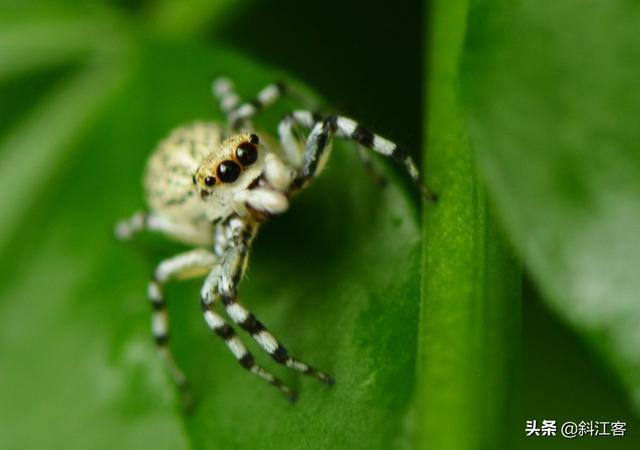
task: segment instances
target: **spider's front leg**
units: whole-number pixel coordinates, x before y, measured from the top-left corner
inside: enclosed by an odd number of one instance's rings
[[[333,377],[321,371],[290,355],[286,349],[267,329],[263,323],[259,320],[241,304],[237,300],[237,289],[247,262],[248,247],[251,237],[245,241],[241,242],[228,251],[224,259],[218,287],[218,292],[227,313],[232,320],[251,335],[260,347],[265,351],[277,362],[299,372],[316,378],[329,385],[335,384]],[[250,236],[250,232],[244,235]]]
[[[339,116],[331,116],[321,119],[317,114],[307,111],[302,110],[293,112],[290,117],[297,123],[311,130],[307,140],[300,170],[295,182],[296,187],[300,188],[304,186],[319,173],[326,158],[325,151],[330,141],[334,136],[353,140],[357,143],[399,163],[421,191],[426,200],[435,201],[436,197],[421,181],[419,172],[415,163],[411,157],[395,143],[365,128],[350,118]]]
[[[169,327],[167,309],[163,291],[164,286],[169,280],[186,279],[201,275],[208,272],[218,259],[212,252],[202,249],[195,249],[164,260],[155,269],[153,277],[148,286],[148,295],[152,309],[152,332],[155,341],[170,370],[176,384],[181,390],[185,409],[189,410],[192,405],[192,397],[187,379],[172,353],[169,344]]]
[[[278,132],[279,138],[285,157],[290,164],[295,167],[301,167],[303,162],[304,152],[304,144],[301,139],[295,132],[295,126],[299,124],[293,115],[286,115],[280,122],[278,126]],[[368,175],[376,185],[383,188],[386,184],[386,178],[375,168],[371,157],[367,150],[361,145],[357,143],[357,153]],[[313,124],[323,119],[319,114],[313,113],[311,122],[308,127],[312,128]]]
[[[226,345],[242,367],[279,389],[291,402],[295,402],[298,395],[280,380],[267,370],[256,363],[254,358],[244,344],[236,334],[234,329],[213,309],[217,295],[217,287],[220,281],[220,265],[210,272],[203,286],[201,294],[201,305],[205,321],[211,330],[218,336],[223,339]]]

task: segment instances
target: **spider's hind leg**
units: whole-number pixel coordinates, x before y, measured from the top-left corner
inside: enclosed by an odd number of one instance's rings
[[[169,346],[169,327],[167,309],[163,289],[167,281],[177,279],[185,279],[204,274],[217,262],[217,258],[209,251],[202,249],[196,249],[168,258],[160,263],[155,270],[153,278],[148,287],[148,295],[152,309],[152,331],[155,342],[167,365],[176,384],[181,389],[183,405],[187,410],[191,409],[193,400],[188,381],[183,371],[178,364]]]
[[[335,382],[334,378],[330,375],[313,367],[306,363],[290,355],[285,347],[275,338],[261,321],[257,319],[255,315],[247,310],[243,305],[238,302],[235,295],[222,296],[222,301],[229,317],[243,329],[250,334],[259,346],[273,358],[276,362],[301,373],[315,378],[331,387]]]
[[[277,362],[296,371],[315,378],[328,385],[333,385],[335,381],[331,375],[321,371],[290,355],[286,349],[253,314],[237,301],[237,285],[244,270],[248,247],[241,245],[230,251],[225,258],[222,268],[218,290],[227,314],[233,321],[250,334],[257,344]]]
[[[259,92],[255,98],[239,105],[235,110],[230,112],[229,116],[232,127],[239,128],[245,125],[249,120],[262,111],[273,104],[278,100],[284,97],[292,98],[302,103],[304,108],[310,108],[314,102],[308,97],[297,91],[287,84],[280,82],[276,82],[266,86]]]
[[[214,79],[211,86],[214,97],[218,99],[221,111],[226,115],[228,121],[231,122],[231,114],[241,101],[240,97],[235,90],[233,83],[228,79],[224,77],[219,77]]]
[[[269,371],[256,363],[254,358],[245,345],[236,334],[234,329],[213,309],[216,298],[215,289],[219,282],[219,274],[215,270],[210,273],[205,282],[202,289],[201,300],[201,305],[205,321],[210,329],[218,336],[224,340],[225,344],[242,367],[251,372],[275,387],[293,403],[297,400],[297,394]]]

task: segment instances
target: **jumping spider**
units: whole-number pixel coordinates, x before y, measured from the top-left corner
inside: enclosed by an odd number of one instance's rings
[[[333,377],[292,356],[255,316],[238,302],[237,291],[247,265],[249,249],[261,225],[273,215],[281,214],[288,209],[290,197],[307,186],[322,170],[329,156],[331,138],[337,137],[355,140],[362,156],[364,147],[399,162],[421,189],[427,200],[434,197],[420,182],[418,171],[412,159],[394,143],[368,130],[349,118],[340,116],[324,116],[304,110],[297,110],[286,116],[278,126],[280,147],[266,135],[253,130],[250,118],[291,90],[280,84],[267,85],[251,102],[241,103],[229,79],[219,78],[212,83],[214,92],[229,123],[197,122],[175,129],[157,148],[148,161],[144,178],[148,212],[141,211],[118,223],[115,230],[118,238],[125,240],[141,230],[153,230],[195,248],[167,259],[159,263],[148,286],[148,296],[153,310],[152,331],[158,347],[167,362],[176,383],[182,390],[185,402],[189,403],[191,398],[186,377],[176,362],[169,347],[168,320],[163,288],[167,281],[207,275],[201,290],[201,305],[206,323],[212,331],[223,339],[231,352],[243,367],[279,389],[292,402],[297,394],[256,361],[234,330],[213,307],[219,297],[229,318],[248,333],[278,363],[332,385]],[[310,130],[304,144],[297,139],[294,126]]]

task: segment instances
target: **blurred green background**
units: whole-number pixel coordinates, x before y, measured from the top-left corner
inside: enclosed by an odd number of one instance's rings
[[[535,1],[478,0],[385,2],[205,1],[69,1],[0,2],[0,349],[0,449],[60,448],[461,449],[639,449],[640,336],[639,269],[640,178],[638,74],[640,7],[634,2],[561,0],[543,8]],[[243,300],[295,354],[333,373],[339,382],[330,390],[275,366],[256,350],[257,357],[300,392],[300,402],[293,407],[241,369],[201,321],[197,280],[168,287],[173,349],[192,382],[198,405],[194,415],[184,415],[150,337],[145,286],[155,262],[182,249],[155,236],[143,236],[128,247],[113,241],[112,223],[144,206],[139,178],[150,150],[171,128],[194,119],[221,119],[208,87],[213,75],[231,76],[243,96],[250,99],[265,83],[282,79],[314,92],[325,110],[349,115],[402,144],[423,165],[429,185],[440,195],[438,204],[425,205],[394,167],[376,159],[376,165],[392,181],[382,191],[367,178],[349,144],[337,145],[326,174],[294,202],[291,211],[267,224],[256,242],[249,274],[240,291]],[[525,420],[626,421],[626,437],[525,437]],[[263,116],[259,125],[270,130],[295,103],[286,101]]]

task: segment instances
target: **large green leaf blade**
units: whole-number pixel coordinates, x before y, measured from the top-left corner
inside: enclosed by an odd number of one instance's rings
[[[414,378],[419,291],[420,236],[416,208],[408,194],[393,184],[383,191],[368,179],[350,145],[337,145],[327,173],[306,192],[295,198],[291,212],[270,222],[257,239],[248,278],[240,291],[243,302],[298,356],[334,374],[338,382],[332,389],[278,366],[252,344],[257,359],[300,391],[300,403],[291,406],[277,391],[241,368],[218,338],[209,332],[200,314],[198,281],[172,285],[167,289],[172,325],[172,344],[178,359],[191,379],[198,406],[193,416],[185,416],[151,339],[145,288],[155,262],[181,249],[144,238],[130,250],[110,237],[115,220],[143,206],[140,178],[145,159],[157,141],[173,127],[195,119],[220,118],[208,89],[212,74],[226,73],[235,79],[244,95],[253,95],[263,84],[283,77],[219,49],[188,43],[145,43],[137,73],[99,124],[83,140],[65,172],[55,179],[55,188],[37,200],[12,247],[15,264],[4,269],[11,275],[1,285],[2,361],[12,361],[10,383],[0,383],[3,399],[0,416],[10,424],[12,415],[36,403],[44,406],[30,411],[33,422],[59,424],[52,434],[24,434],[24,428],[9,429],[0,436],[0,447],[31,448],[70,441],[69,448],[139,448],[151,445],[157,448],[259,448],[402,448],[409,440],[408,414]],[[83,418],[72,426],[59,417],[61,405],[73,405],[73,415]],[[54,291],[41,309],[37,306],[41,289]],[[36,328],[18,326],[19,318],[32,315]],[[42,386],[41,373],[52,374],[50,390]],[[93,446],[87,442],[99,435],[101,439]],[[52,276],[47,287],[37,283]],[[40,362],[36,372],[28,361]],[[272,127],[277,115],[263,124]],[[150,435],[155,427],[163,434]]]
[[[614,367],[637,405],[640,385],[640,312],[639,293],[640,242],[638,234],[640,219],[640,128],[636,125],[640,112],[640,94],[637,88],[637,74],[640,69],[640,42],[637,38],[640,16],[638,4],[626,1],[577,1],[565,0],[541,5],[537,2],[478,1],[473,9],[464,57],[464,79],[460,83],[466,95],[470,133],[484,177],[513,242],[551,306],[589,340]]]

